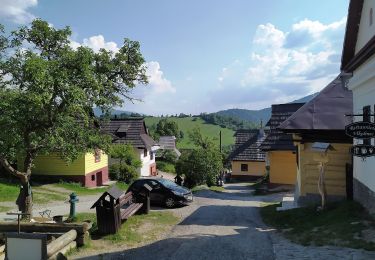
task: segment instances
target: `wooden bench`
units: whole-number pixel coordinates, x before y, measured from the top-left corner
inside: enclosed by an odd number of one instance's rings
[[[143,203],[138,203],[134,202],[134,200],[132,192],[129,192],[119,198],[120,210],[121,220],[126,220],[137,212],[143,205]],[[127,206],[124,208],[122,207]]]

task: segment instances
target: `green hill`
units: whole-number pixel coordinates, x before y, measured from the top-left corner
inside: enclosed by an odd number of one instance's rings
[[[178,149],[186,149],[193,148],[194,144],[190,141],[188,133],[195,127],[199,127],[203,136],[207,136],[215,139],[215,140],[219,146],[219,134],[222,130],[222,145],[225,146],[234,145],[234,131],[230,129],[221,127],[217,125],[208,124],[200,118],[196,117],[186,117],[182,118],[172,117],[168,117],[168,120],[174,121],[178,124],[179,130],[183,130],[184,136],[177,144]],[[145,123],[149,129],[153,129],[161,118],[162,117],[145,117]]]

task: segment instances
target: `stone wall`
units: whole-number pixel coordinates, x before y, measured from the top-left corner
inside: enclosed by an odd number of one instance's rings
[[[356,179],[354,177],[353,182],[353,190],[354,200],[355,200],[361,203],[371,214],[375,214],[375,192],[371,190],[365,185]]]

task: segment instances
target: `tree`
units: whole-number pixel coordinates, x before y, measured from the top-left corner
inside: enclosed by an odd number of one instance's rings
[[[111,179],[119,180],[124,182],[129,183],[134,179],[138,178],[138,168],[142,167],[142,163],[140,159],[132,145],[128,144],[115,144],[111,146],[109,154],[110,154],[111,158],[118,160],[118,164],[111,165],[110,170]]]
[[[6,36],[3,26],[0,30],[0,164],[12,174],[20,179],[21,185],[20,195],[17,200],[21,212],[32,213],[32,197],[30,182],[34,159],[40,154],[59,153],[64,160],[73,161],[81,154],[97,148],[107,151],[111,140],[108,136],[102,137],[98,127],[101,119],[95,118],[92,107],[98,107],[106,114],[115,106],[121,106],[124,100],[132,100],[128,93],[138,84],[147,84],[147,78],[145,72],[144,59],[140,51],[140,46],[138,42],[125,39],[121,48],[115,53],[102,49],[96,52],[89,48],[83,46],[73,49],[70,45],[71,28],[56,29],[52,27],[45,21],[35,19],[29,27],[22,27]],[[11,166],[17,161],[17,157],[22,158],[23,166],[18,170]]]
[[[195,128],[192,132],[189,133],[190,136],[197,148],[192,151],[188,153],[183,153],[179,159],[176,165],[176,172],[180,175],[184,174],[186,186],[190,188],[197,185],[206,184],[210,186],[215,183],[215,177],[223,170],[222,156],[217,146],[211,139],[203,137],[201,133],[199,128]]]
[[[174,136],[177,138],[179,138],[179,134],[178,125],[175,121],[173,121],[166,119],[161,119],[156,126],[156,128],[155,133],[160,136]]]

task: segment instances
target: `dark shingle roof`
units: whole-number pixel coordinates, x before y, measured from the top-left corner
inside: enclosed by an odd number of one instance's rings
[[[119,199],[121,196],[125,194],[124,191],[121,190],[114,185],[108,190],[103,193],[96,202],[92,205],[91,209],[96,207],[101,204],[99,203],[104,200],[105,200],[106,196],[108,195],[114,199],[115,200]]]
[[[279,128],[288,132],[293,132],[317,130],[340,130],[344,131],[346,125],[351,124],[351,118],[345,115],[351,114],[353,107],[353,92],[342,86],[341,80],[336,79],[328,85],[313,99],[300,108],[298,111],[291,116],[278,127]]]
[[[145,148],[150,149],[152,145],[156,145],[155,141],[147,134],[147,129],[144,122],[143,118],[130,118],[126,119],[112,119],[108,122],[102,124],[101,128],[104,133],[111,135],[113,139],[113,143],[118,144],[130,144],[136,148],[144,149]]]
[[[272,105],[272,110],[270,119],[266,125],[270,127],[270,132],[266,138],[262,143],[261,148],[263,151],[282,150],[286,151],[291,150],[296,150],[293,144],[292,135],[284,133],[280,130],[276,128],[287,119],[295,112],[305,104],[303,103],[290,103],[287,104]]]
[[[170,149],[172,150],[176,148],[176,143],[175,145],[176,140],[175,136],[160,136],[158,144],[160,145],[161,149]]]
[[[252,129],[250,130],[240,130],[236,131],[235,136],[235,143],[234,148],[229,158],[233,161],[265,161],[265,154],[260,148],[260,146],[265,137],[264,130]]]

